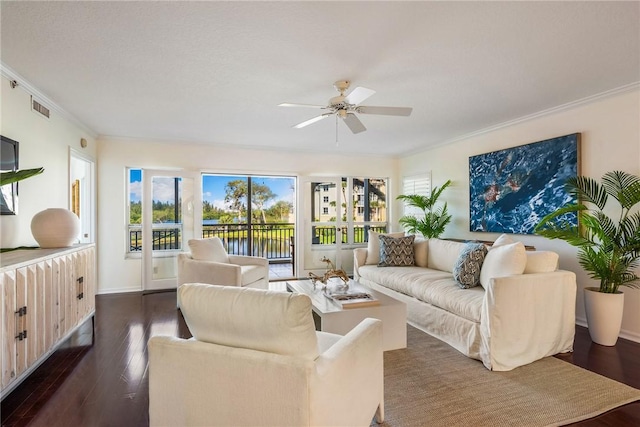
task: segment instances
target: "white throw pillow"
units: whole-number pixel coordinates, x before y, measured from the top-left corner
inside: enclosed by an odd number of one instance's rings
[[[210,261],[224,263],[228,263],[229,261],[228,255],[219,236],[214,238],[200,239],[190,239],[188,243],[191,253],[192,258],[195,260]]]
[[[544,273],[556,271],[558,266],[559,256],[557,253],[549,251],[526,251],[527,263],[524,272],[525,274],[538,273]]]
[[[429,243],[428,239],[420,238],[416,238],[413,245],[414,249],[415,266],[427,268],[428,264],[428,243]]]
[[[375,265],[379,264],[380,260],[380,250],[379,237],[381,234],[392,237],[404,237],[405,233],[404,232],[388,233],[380,233],[370,230],[369,229],[368,236],[367,257],[364,265]]]
[[[181,311],[190,330],[196,340],[233,347],[245,348],[284,355],[290,355],[315,360],[319,354],[310,298],[306,295],[294,293],[270,291],[259,289],[199,284],[183,284],[178,290]]]
[[[510,236],[506,234],[502,234],[495,240],[491,247],[496,247],[509,244],[516,243],[516,241]]]
[[[429,239],[428,250],[428,268],[444,271],[452,273],[461,251],[465,247],[465,243],[431,238],[433,239]]]
[[[480,275],[480,283],[484,288],[488,287],[491,278],[501,277],[513,275],[518,275],[523,274],[527,261],[526,251],[524,245],[520,242],[503,245],[495,247],[488,251],[483,263]]]

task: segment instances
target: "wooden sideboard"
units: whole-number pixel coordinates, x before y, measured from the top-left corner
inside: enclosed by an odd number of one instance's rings
[[[48,357],[52,354],[59,345],[83,323],[95,314],[96,273],[95,244],[81,244],[69,248],[21,250],[3,253],[1,257],[0,272],[0,304],[2,308],[1,323],[2,335],[0,393],[2,400],[7,395]]]

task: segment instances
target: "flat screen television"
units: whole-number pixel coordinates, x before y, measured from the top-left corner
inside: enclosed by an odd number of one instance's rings
[[[19,142],[11,139],[4,136],[0,136],[0,169],[2,172],[18,170],[19,164]],[[0,214],[5,215],[15,215],[17,211],[17,205],[18,183],[14,183],[0,187],[1,192],[0,209]]]

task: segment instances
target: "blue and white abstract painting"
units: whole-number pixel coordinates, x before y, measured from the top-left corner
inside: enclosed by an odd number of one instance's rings
[[[564,185],[568,178],[577,176],[579,154],[580,134],[576,133],[547,140],[475,156],[469,157],[470,209],[470,231],[494,232],[520,234],[532,234],[534,228],[543,217],[569,202],[576,202],[572,195],[566,192]],[[577,224],[577,216],[567,218]]]

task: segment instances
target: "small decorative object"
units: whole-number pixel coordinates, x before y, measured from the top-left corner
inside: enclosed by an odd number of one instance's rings
[[[426,238],[438,238],[444,231],[452,217],[448,214],[446,201],[442,207],[436,208],[436,204],[441,194],[447,187],[451,185],[451,181],[449,180],[440,187],[434,187],[429,196],[413,194],[409,195],[401,195],[396,198],[402,200],[410,206],[415,207],[423,211],[423,215],[419,217],[407,215],[400,218],[399,223],[410,233],[420,233]]]
[[[33,218],[31,222],[31,229],[33,236],[41,248],[61,248],[71,246],[78,238],[80,231],[80,220],[74,213],[66,209],[56,208],[50,208],[37,213]]]
[[[545,216],[535,228],[537,234],[553,239],[561,239],[578,248],[578,262],[588,273],[590,277],[600,281],[599,287],[585,287],[585,305],[588,327],[592,340],[596,343],[608,346],[615,345],[621,328],[624,300],[624,294],[618,290],[621,285],[640,289],[639,278],[635,272],[640,266],[640,215],[634,207],[640,203],[640,177],[620,171],[614,171],[605,173],[600,183],[589,177],[580,176],[568,179],[565,188],[581,202],[568,204]],[[567,214],[578,215],[580,227],[565,219]],[[610,196],[617,201],[617,212],[608,203]],[[604,213],[605,205],[608,212],[615,212],[617,220]]]
[[[327,263],[327,270],[322,277],[315,274],[309,271],[309,277],[315,288],[318,281],[319,281],[323,284],[322,289],[325,289],[330,278],[335,277],[340,278],[344,282],[345,288],[348,287],[349,278],[345,271],[340,269],[335,269],[335,266],[332,261],[325,257],[323,257],[321,261]]]
[[[539,219],[568,203],[575,203],[575,198],[565,191],[564,184],[568,178],[576,177],[579,172],[580,133],[576,133],[538,142],[470,157],[469,162],[470,231],[522,234],[532,234]],[[574,215],[568,218],[576,226],[578,218]]]

